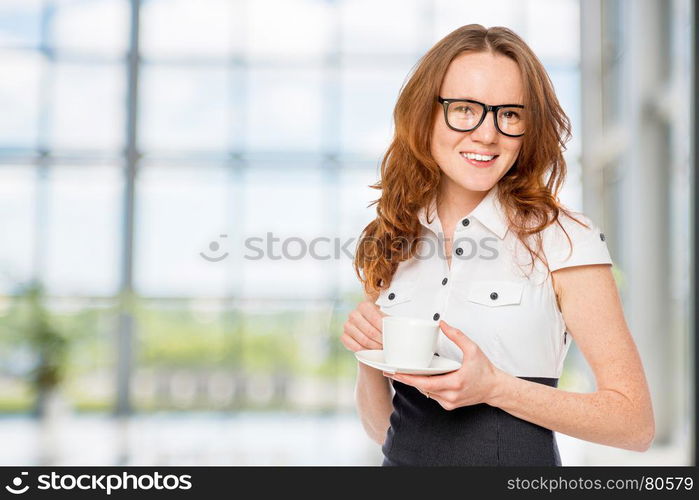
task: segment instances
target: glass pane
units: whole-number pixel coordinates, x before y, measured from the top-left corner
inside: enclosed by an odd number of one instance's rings
[[[526,35],[523,31],[525,27],[524,20],[525,16],[526,2],[519,0],[504,0],[485,2],[478,0],[461,0],[457,2],[450,0],[435,0],[435,26],[432,44],[452,31],[464,25],[471,24],[480,24],[487,28],[494,26],[506,26],[522,36]],[[543,15],[548,15],[544,11]]]
[[[330,41],[330,30],[333,25],[329,2],[322,0],[256,0],[246,4],[249,14],[246,27],[248,52],[254,56],[282,55],[296,57],[323,55],[327,51]]]
[[[24,283],[31,278],[33,253],[33,246],[35,227],[35,212],[36,178],[35,169],[31,166],[0,166],[0,227],[3,234],[7,235],[0,246],[0,293],[12,293],[18,285]]]
[[[137,291],[143,295],[166,296],[221,296],[226,294],[226,285],[231,259],[223,259],[217,262],[209,261],[202,257],[202,253],[213,259],[218,259],[230,249],[228,232],[231,218],[235,216],[230,209],[229,185],[228,174],[224,169],[194,166],[190,167],[155,166],[145,168],[138,174],[135,264],[135,282]]]
[[[580,47],[579,0],[530,0],[522,3],[526,5],[526,41],[541,60],[548,62],[554,61],[559,62],[578,62]]]
[[[323,226],[327,202],[324,197],[323,175],[320,170],[303,169],[286,164],[283,169],[258,166],[248,169],[244,175],[244,218],[243,233],[244,241],[242,260],[242,285],[244,297],[267,297],[290,298],[323,296],[326,292],[330,279],[329,271],[335,268],[333,259],[314,259],[309,251],[313,243],[314,254],[323,257],[332,255],[330,245],[325,239],[312,243],[313,238],[332,236]]]
[[[38,47],[40,38],[40,19],[42,0],[3,0],[0,4],[0,46],[11,47],[21,46]]]
[[[567,161],[577,161],[580,151],[581,139],[580,135],[581,117],[581,102],[580,73],[576,66],[567,67],[546,68],[554,86],[555,92],[561,106],[570,119],[572,128],[572,138],[567,144],[567,151],[564,153]]]
[[[192,301],[184,304],[144,301],[138,307],[136,315],[139,341],[137,365],[134,375],[134,403],[137,410],[220,409],[230,406],[236,394],[235,373],[240,364],[240,352],[237,331],[224,323],[225,316],[220,304],[215,301]]]
[[[190,0],[147,0],[142,3],[141,16],[141,44],[143,56],[147,58],[201,56],[226,56],[232,48],[238,48],[241,44],[240,40],[243,26],[243,17],[240,11],[236,12],[235,7],[239,3],[228,0],[199,0],[194,2]]]
[[[37,383],[33,371],[38,368],[48,375],[47,370],[57,365],[62,369],[58,385],[60,395],[72,410],[105,410],[110,408],[114,401],[113,362],[113,304],[94,304],[88,301],[69,299],[44,299],[38,303],[30,300],[28,295],[20,295],[4,303],[0,311],[0,399],[0,413],[23,411],[27,412],[36,407],[36,395]],[[11,454],[17,454],[21,445],[13,439],[10,443],[4,442],[4,451],[11,450]],[[41,336],[36,335],[36,320],[39,315],[44,316],[49,329],[42,326]],[[47,345],[52,346],[42,364],[37,355],[39,349],[46,349]],[[25,435],[24,448],[28,444]],[[8,457],[3,452],[3,460]]]
[[[380,2],[369,0],[347,0],[341,3],[342,29],[342,50],[351,53],[367,53],[371,54],[382,53],[413,53],[419,50],[419,40],[423,38],[424,32],[430,28],[424,21],[425,2],[418,0],[384,0]]]
[[[249,99],[247,147],[252,150],[261,151],[318,151],[321,143],[322,81],[321,72],[315,69],[289,70],[277,69],[252,69],[249,75]]]
[[[582,171],[580,162],[574,159],[570,159],[566,158],[568,172],[567,173],[566,182],[559,193],[560,200],[565,206],[577,211],[583,211]]]
[[[142,150],[215,150],[222,151],[226,149],[226,140],[230,118],[239,119],[236,110],[231,111],[230,100],[227,88],[229,84],[227,70],[223,68],[178,68],[148,65],[144,65],[142,73],[142,97],[139,130]]]
[[[340,237],[343,243],[352,239],[352,243],[347,245],[351,257],[343,256],[339,262],[340,268],[340,289],[345,293],[362,294],[361,285],[353,267],[353,259],[356,246],[362,231],[376,216],[376,206],[367,207],[371,202],[380,196],[380,191],[367,187],[378,180],[379,173],[376,168],[359,165],[343,169],[340,175],[340,206],[341,222],[339,228]]]
[[[59,166],[52,168],[49,177],[49,195],[47,209],[48,224],[45,230],[47,262],[45,279],[48,292],[59,295],[110,295],[116,293],[119,283],[122,211],[123,180],[120,168],[91,166],[86,167]]]
[[[138,366],[134,388],[137,407],[141,409],[293,409],[300,410],[338,409],[351,410],[353,380],[356,362],[349,352],[337,349],[339,335],[329,338],[333,303],[305,303],[290,307],[274,301],[245,306],[238,309],[224,307],[224,303],[208,300],[193,300],[183,304],[147,301],[138,308],[138,324],[140,343]]]
[[[66,365],[65,379],[63,383],[64,393],[75,410],[81,411],[112,411],[116,396],[116,366],[115,333],[117,326],[116,304],[109,301],[102,304],[71,298],[50,301],[53,325],[68,341],[68,361]]]
[[[393,110],[401,87],[408,73],[410,68],[372,68],[348,66],[342,74],[342,103],[341,113],[342,149],[346,152],[378,155],[388,147],[393,132]]]
[[[50,146],[59,149],[108,149],[115,150],[123,148],[125,131],[125,75],[123,66],[107,64],[94,65],[68,64],[55,65],[55,74],[50,75],[53,82],[53,93],[50,129]]]
[[[2,76],[0,80],[0,127],[0,148],[36,148],[39,106],[39,87],[42,61],[40,55],[25,52],[5,51],[0,51],[0,65],[3,69]]]
[[[129,0],[53,0],[53,7],[49,21],[50,44],[54,44],[58,51],[72,51],[109,56],[121,56],[126,52],[128,45],[130,14]]]

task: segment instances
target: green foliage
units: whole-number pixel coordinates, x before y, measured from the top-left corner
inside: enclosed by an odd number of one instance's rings
[[[204,322],[195,311],[186,307],[168,307],[142,306],[137,309],[136,315],[139,335],[138,362],[142,367],[181,368],[228,368],[251,373],[309,374],[328,377],[345,376],[354,373],[355,360],[351,353],[342,346],[339,340],[345,318],[339,310],[334,311],[328,321],[327,313],[301,310],[262,311],[258,312],[233,310],[210,314]],[[313,350],[310,354],[304,349]]]
[[[107,307],[100,301],[47,298],[37,284],[12,297],[6,297],[6,307],[0,311],[0,367],[5,377],[15,377],[11,391],[0,395],[0,412],[28,411],[37,392],[59,385],[77,410],[107,410],[113,405],[114,388],[90,380],[97,374],[113,372],[115,364],[115,345],[120,309],[134,315],[135,323],[135,369],[167,376],[175,369],[206,379],[208,373],[216,371],[246,378],[257,375],[282,380],[304,377],[327,380],[352,379],[356,370],[356,359],[339,341],[343,325],[350,310],[356,306],[356,300],[340,300],[331,308],[326,304],[297,308],[232,308],[225,304],[196,301],[185,302],[147,301],[133,296],[127,301],[109,301]],[[138,401],[141,409],[183,409],[165,391]],[[289,403],[281,393],[263,401],[236,399],[234,405],[288,408]],[[212,407],[204,392],[193,404],[202,408]]]
[[[23,291],[18,298],[14,306],[11,325],[15,333],[21,339],[20,343],[28,347],[34,358],[34,363],[28,376],[32,386],[37,391],[51,389],[59,385],[65,374],[68,349],[68,339],[54,325],[44,305],[44,295],[42,286],[38,283],[32,281]]]

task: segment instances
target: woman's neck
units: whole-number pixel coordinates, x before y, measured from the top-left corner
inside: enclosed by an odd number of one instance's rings
[[[488,191],[473,191],[465,189],[443,178],[437,198],[437,211],[441,221],[445,221],[449,224],[469,214],[480,202],[487,195]]]

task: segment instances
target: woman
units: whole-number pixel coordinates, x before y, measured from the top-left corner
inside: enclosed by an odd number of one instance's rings
[[[348,317],[341,340],[348,350],[381,349],[381,317],[387,314],[432,319],[441,329],[437,354],[461,361],[460,370],[436,376],[388,374],[362,364],[358,366],[356,401],[361,420],[369,436],[382,446],[385,465],[561,465],[554,431],[601,444],[639,451],[647,450],[654,436],[654,419],[649,392],[639,355],[626,324],[613,276],[604,234],[583,214],[574,214],[559,203],[557,194],[565,178],[564,144],[570,137],[570,126],[541,63],[521,38],[507,28],[467,25],[443,38],[422,58],[402,90],[394,112],[395,136],[382,162],[376,218],[362,232],[354,264],[367,298]],[[588,362],[596,378],[596,392],[582,394],[557,389],[565,357],[573,339]]]

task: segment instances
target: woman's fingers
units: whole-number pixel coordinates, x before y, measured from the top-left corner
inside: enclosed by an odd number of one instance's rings
[[[357,309],[362,315],[374,328],[380,332],[382,331],[382,318],[387,315],[380,311],[379,307],[374,303],[370,301],[363,301],[358,305]]]
[[[382,343],[375,340],[370,337],[362,330],[355,325],[350,323],[350,333],[356,341],[366,349],[382,349]]]
[[[384,315],[374,303],[368,300],[360,303],[357,308],[350,313],[348,319],[344,325],[342,339],[343,345],[350,350],[354,351],[370,349],[377,350],[383,348],[382,339],[382,318]]]
[[[382,337],[381,330],[378,329],[365,318],[359,311],[355,310],[350,315],[351,323],[355,325],[358,329],[362,333],[376,342],[380,346],[379,349],[382,348]]]
[[[382,346],[383,345],[372,339],[362,332],[355,324],[351,322],[346,322],[344,332],[348,335],[357,343],[363,348],[359,350],[370,349],[382,349]]]
[[[344,332],[340,340],[347,349],[353,352],[364,350],[363,346],[357,343],[351,336]]]
[[[420,392],[425,398],[432,399],[445,409],[450,411],[456,407],[450,402],[448,394],[440,391],[431,392],[424,388],[413,386],[416,390]],[[391,376],[390,378],[393,378],[395,381],[395,377]],[[383,375],[386,375],[385,371]]]

